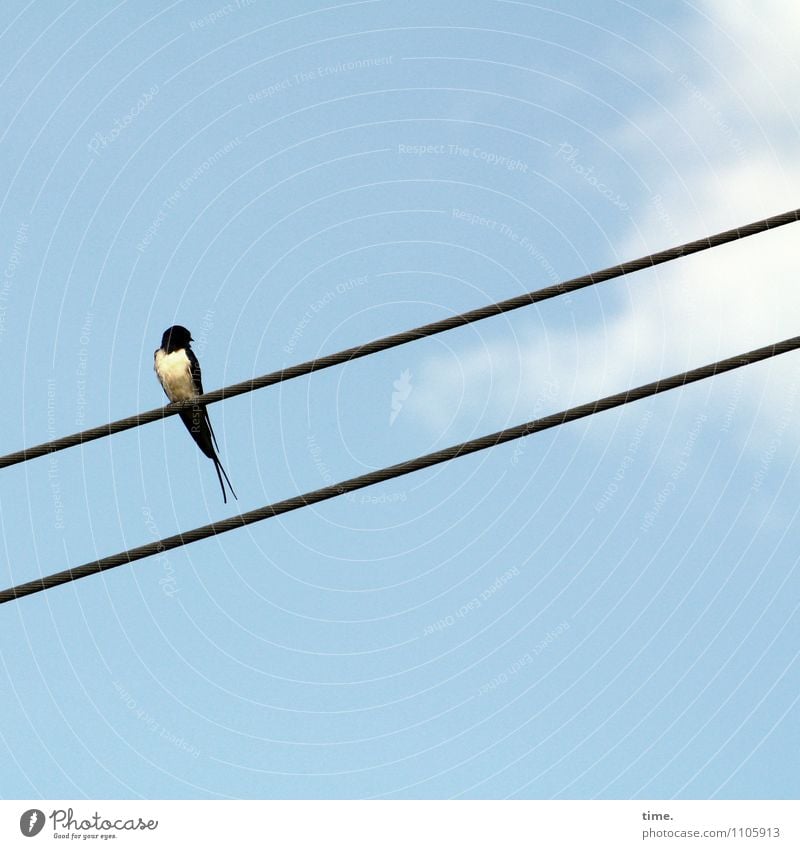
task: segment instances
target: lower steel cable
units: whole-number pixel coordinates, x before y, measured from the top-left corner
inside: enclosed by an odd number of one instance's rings
[[[0,604],[45,590],[122,565],[176,548],[382,482],[561,425],[754,363],[768,359],[800,348],[800,335],[786,340],[647,384],[485,436],[481,437],[278,502],[182,533],[0,591]]]

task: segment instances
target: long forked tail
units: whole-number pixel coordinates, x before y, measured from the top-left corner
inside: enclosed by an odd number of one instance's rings
[[[222,491],[224,503],[227,503],[225,488],[223,484],[222,476],[223,476],[235,500],[239,500],[233,488],[226,472],[219,459],[218,453],[219,449],[215,434],[213,430],[207,408],[204,407],[203,410],[205,422],[208,428],[213,444],[208,446],[211,450],[211,458],[214,462],[220,484]]]
[[[227,474],[218,457],[216,454],[211,458],[213,459],[222,491],[224,503],[227,503],[225,487],[223,483],[223,476],[234,499],[239,500],[232,486]]]
[[[196,443],[203,453],[214,462],[223,495],[223,501],[227,504],[227,497],[223,477],[234,498],[238,499],[226,472],[219,459],[217,441],[211,425],[207,410],[204,405],[195,405],[190,410],[182,411],[179,415]]]

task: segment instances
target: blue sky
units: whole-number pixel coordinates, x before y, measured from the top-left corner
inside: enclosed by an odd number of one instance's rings
[[[0,44],[0,149],[2,449],[3,453],[164,403],[151,363],[163,329],[176,322],[192,329],[208,390],[797,206],[797,12],[784,3],[698,3],[361,2],[338,4],[241,2],[71,4],[58,14],[44,2],[8,3]],[[787,356],[9,604],[0,609],[0,795],[6,798],[791,798],[797,795],[798,704],[797,433],[797,355]],[[794,226],[210,407],[237,501],[223,506],[213,469],[174,418],[3,471],[0,582],[6,587],[797,333]]]

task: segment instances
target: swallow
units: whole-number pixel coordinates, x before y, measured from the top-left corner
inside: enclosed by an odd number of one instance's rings
[[[190,345],[193,340],[189,330],[176,324],[163,332],[161,347],[154,352],[154,370],[170,402],[178,402],[188,400],[203,394],[200,364]],[[223,480],[223,475],[233,497],[237,498],[226,472],[219,459],[217,443],[205,404],[198,404],[180,412],[179,416],[204,455],[213,460],[222,491],[224,503],[228,503]]]

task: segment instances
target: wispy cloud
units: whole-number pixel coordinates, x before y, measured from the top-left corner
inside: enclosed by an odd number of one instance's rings
[[[548,383],[559,386],[558,406],[569,405],[800,333],[800,287],[797,280],[798,224],[673,263],[613,284],[618,297],[614,311],[583,317],[574,329],[553,329],[521,339],[485,342],[457,358],[450,354],[430,361],[419,377],[413,410],[433,431],[441,433],[457,418],[470,423],[489,409],[504,410],[510,420],[524,420]],[[758,5],[758,16],[738,4],[714,0],[706,4],[688,41],[699,49],[694,52],[683,47],[667,57],[663,48],[658,49],[671,73],[660,101],[642,100],[641,111],[622,120],[612,141],[635,173],[647,173],[651,194],[639,187],[629,229],[616,244],[619,258],[629,258],[800,206],[800,159],[796,153],[800,139],[792,108],[800,78],[800,11],[777,0]],[[797,364],[785,357],[763,368],[764,382],[754,391],[742,393],[742,405],[773,407],[779,419],[783,400],[793,393]],[[700,45],[713,45],[704,55]],[[634,200],[634,186],[625,193]]]

